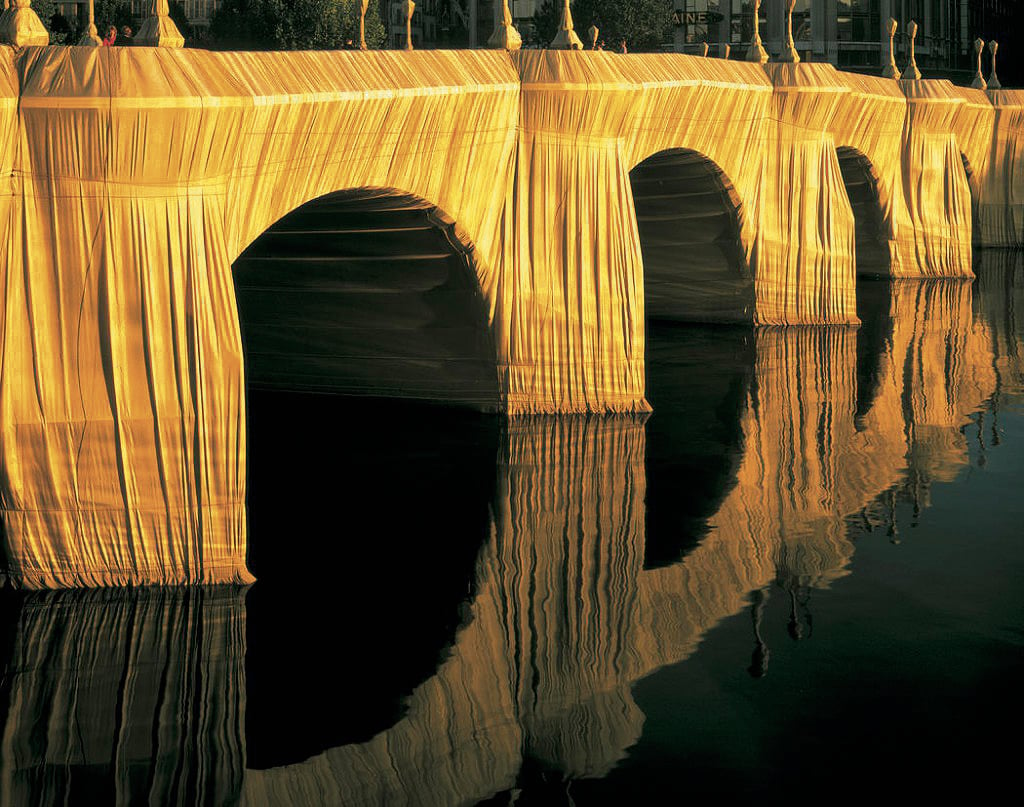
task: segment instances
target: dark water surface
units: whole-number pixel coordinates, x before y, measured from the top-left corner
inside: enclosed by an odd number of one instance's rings
[[[704,797],[795,803],[873,798],[984,798],[1016,782],[1024,649],[1024,265],[1020,255],[984,253],[975,283],[860,283],[861,329],[649,326],[649,417],[500,419],[319,395],[250,394],[250,563],[259,581],[250,588],[1,594],[0,614],[0,804],[662,804]]]

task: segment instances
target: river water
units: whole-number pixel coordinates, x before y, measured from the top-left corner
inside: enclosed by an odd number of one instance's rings
[[[761,329],[650,324],[647,348],[651,417],[531,418],[512,422],[460,412],[305,395],[250,393],[250,564],[259,582],[244,589],[2,593],[0,605],[0,804],[661,804],[708,796],[782,802],[860,797],[983,798],[1015,778],[1024,661],[1024,261],[1019,254],[983,253],[974,283],[864,281],[857,287],[862,328]]]

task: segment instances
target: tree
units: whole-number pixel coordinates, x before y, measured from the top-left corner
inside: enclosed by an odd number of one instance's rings
[[[609,49],[617,48],[620,41],[625,39],[630,51],[648,51],[659,50],[661,45],[672,40],[671,23],[671,4],[664,0],[575,0],[571,6],[575,31],[589,48],[589,43],[586,33],[591,25],[596,25],[600,31],[599,38],[605,41]],[[544,0],[534,17],[534,24],[542,43],[550,42],[556,32],[561,19],[563,0]]]
[[[58,13],[56,0],[33,0],[32,6],[49,33],[52,44],[74,45],[78,43],[85,31],[79,27],[78,17],[74,15],[69,19]],[[123,29],[127,25],[137,34],[138,18],[133,18],[131,3],[122,0],[94,0],[94,18],[98,34],[103,37],[108,27],[112,25],[117,29],[119,38]],[[186,45],[190,42],[193,32],[182,4],[176,0],[169,0],[169,15],[186,39]],[[142,14],[142,20],[148,15],[148,10]]]
[[[564,0],[543,0],[535,12],[533,19],[533,26],[540,45],[547,45],[554,37],[557,32],[561,17]]]
[[[225,0],[215,13],[211,22],[210,33],[212,46],[226,49],[309,50],[342,48],[349,39],[358,46],[359,36],[360,0]],[[366,15],[365,32],[367,44],[372,47],[380,47],[385,42],[385,31],[375,2],[371,2]]]
[[[94,18],[98,33],[101,38],[105,36],[106,31],[109,26],[113,26],[117,29],[119,38],[124,25],[135,29],[135,23],[133,19],[130,4],[121,0],[94,0]]]
[[[58,14],[54,0],[34,0],[32,7],[49,34],[51,44],[67,44],[66,35],[67,37],[68,26],[62,15]]]

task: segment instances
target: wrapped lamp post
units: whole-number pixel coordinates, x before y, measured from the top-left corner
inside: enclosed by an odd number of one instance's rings
[[[140,28],[135,38],[136,43],[146,46],[180,48],[184,46],[184,38],[174,22],[170,17],[168,0],[153,0],[149,15]]]
[[[759,27],[760,22],[759,11],[761,4],[761,0],[754,0],[752,14],[752,23],[753,37],[746,55],[746,61],[763,64],[767,63],[769,57],[766,50],[764,49]]]
[[[406,44],[405,49],[410,51],[414,49],[411,34],[411,21],[415,10],[416,4],[411,0],[407,0],[404,7],[405,14],[406,34]]]
[[[915,42],[918,29],[917,23],[913,20],[907,25],[907,30],[910,41],[910,52],[909,61],[901,77],[902,80],[921,80],[921,73],[916,63],[915,46]]]
[[[897,21],[893,18],[889,18],[887,25],[887,31],[889,38],[889,62],[883,70],[882,76],[886,78],[897,79],[900,75],[895,59],[894,40],[897,29]]]
[[[583,50],[583,44],[574,30],[569,0],[564,0],[563,9],[558,31],[550,44],[551,49]]]
[[[31,7],[31,0],[13,0],[12,5],[4,12],[0,26],[0,41],[15,47],[49,45],[49,35],[36,13]]]
[[[786,0],[786,20],[785,24],[786,38],[782,51],[779,56],[778,62],[789,63],[798,63],[801,61],[795,47],[792,24],[792,16],[794,11],[796,0]]]
[[[976,72],[970,87],[976,89],[987,89],[987,85],[982,72],[982,54],[984,50],[985,42],[981,38],[977,38],[973,43],[976,59]]]
[[[996,66],[996,56],[999,46],[997,41],[993,40],[988,43],[991,60],[991,72],[987,83],[989,89],[1001,89],[1002,87],[997,75]]]
[[[102,41],[98,34],[95,22],[94,0],[90,0],[88,12],[89,13],[87,29],[80,39],[77,45],[84,46],[102,46]]]
[[[359,50],[367,50],[367,46],[365,38],[365,18],[369,3],[369,0],[361,0],[360,24],[359,37]]]
[[[514,25],[507,0],[502,0],[501,7],[496,18],[495,29],[488,41],[488,47],[513,51],[520,50],[522,43],[521,37]]]

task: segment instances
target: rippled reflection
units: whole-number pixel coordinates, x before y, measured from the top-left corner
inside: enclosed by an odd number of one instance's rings
[[[10,804],[62,801],[81,784],[113,803],[147,799],[153,803],[242,802],[248,804],[469,804],[521,786],[533,776],[573,779],[605,776],[643,735],[645,715],[633,700],[633,685],[653,671],[692,656],[711,629],[731,615],[749,614],[749,675],[771,675],[772,647],[763,623],[769,599],[786,601],[789,637],[803,641],[828,628],[815,623],[815,594],[850,572],[855,547],[851,523],[901,541],[896,502],[912,501],[916,518],[928,505],[932,485],[953,480],[970,461],[968,440],[982,441],[981,457],[1002,439],[992,420],[1002,408],[1024,404],[1024,270],[1019,256],[986,254],[974,283],[881,283],[864,286],[863,329],[794,328],[719,335],[723,349],[739,363],[711,385],[668,384],[650,418],[539,418],[514,421],[480,444],[498,457],[490,471],[465,476],[488,481],[489,519],[475,562],[464,617],[437,669],[412,689],[397,720],[360,742],[317,748],[302,761],[244,770],[244,611],[239,593],[153,591],[21,597],[14,604],[4,681],[3,799]],[[682,468],[707,461],[701,504],[665,489],[649,497],[648,475],[659,474],[674,456]],[[706,409],[727,422],[706,442],[665,415],[714,386]],[[655,563],[646,546],[654,507],[661,532],[681,531],[660,541]],[[299,700],[283,691],[283,703],[302,702],[316,721],[316,689]],[[360,616],[330,612],[328,595],[314,600],[338,624]],[[302,688],[301,664],[282,679],[289,691]],[[411,430],[396,453],[420,446]],[[321,718],[343,722],[343,709]],[[340,650],[334,637],[322,649]]]
[[[242,789],[246,763],[243,724],[245,700],[244,663],[244,591],[227,587],[212,589],[160,589],[4,594],[5,664],[0,690],[3,730],[0,751],[0,803],[7,805],[93,804],[224,804],[236,802]]]

